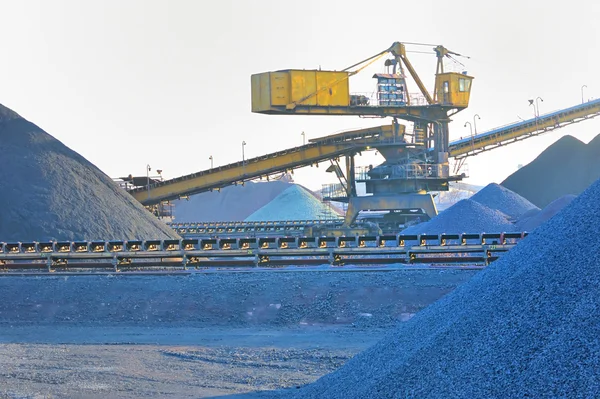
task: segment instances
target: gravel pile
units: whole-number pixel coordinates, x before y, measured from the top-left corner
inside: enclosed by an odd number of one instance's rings
[[[425,309],[370,349],[358,355],[337,371],[285,397],[306,398],[411,398],[568,397],[595,398],[600,397],[600,286],[600,204],[600,181],[597,181],[560,213],[540,227],[514,249],[451,293]]]
[[[312,192],[300,185],[292,185],[267,204],[253,213],[244,220],[249,221],[267,221],[290,220],[311,220],[340,217],[340,214],[336,210],[318,199]]]
[[[554,201],[548,205],[542,210],[530,215],[524,215],[516,224],[519,231],[525,231],[530,232],[550,219],[573,201],[577,197],[574,195],[566,195]]]
[[[6,107],[0,105],[0,210],[0,241],[87,240],[138,239],[149,238],[164,239],[178,236],[165,224],[157,219],[127,193],[91,163],[34,124],[24,119]]]
[[[180,200],[174,201],[174,221],[179,223],[190,222],[233,221],[242,221],[277,197],[281,193],[294,184],[286,181],[271,181],[269,182],[247,182],[243,185],[231,186],[224,188],[220,191],[206,192],[190,196],[188,200]]]
[[[514,231],[514,225],[508,221],[507,217],[499,211],[491,209],[471,199],[465,199],[460,201],[431,220],[427,222],[412,226],[402,231],[403,234],[439,234],[446,233],[450,234],[471,233],[481,233],[485,232],[492,233]]]
[[[514,173],[500,184],[505,187],[517,193],[526,198],[538,207],[543,208],[555,200],[567,194],[578,195],[600,177],[600,134],[587,144],[571,136],[564,136],[549,147],[534,160]]]
[[[539,210],[539,208],[518,194],[510,190],[495,183],[491,183],[475,194],[470,199],[479,203],[491,209],[497,210],[508,216],[513,220],[516,220],[525,213],[532,210]]]

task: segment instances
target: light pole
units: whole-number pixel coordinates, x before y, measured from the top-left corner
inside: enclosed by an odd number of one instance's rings
[[[151,170],[151,168],[149,164],[148,163],[146,167],[147,175],[147,192],[148,200],[150,197],[150,180],[149,173]]]
[[[529,101],[529,105],[532,106],[533,106],[534,113],[534,117],[537,124],[537,120],[538,114],[536,108],[536,100],[531,99],[527,101]]]
[[[468,124],[470,128],[471,138],[472,149],[474,150],[474,140],[473,131],[473,127],[471,123],[467,121],[464,126],[465,128],[467,125]]]
[[[584,102],[584,88],[587,88],[587,85],[582,85],[581,88],[581,93],[582,105]]]
[[[301,134],[303,137],[303,145],[305,145],[305,134],[304,130]]]
[[[470,128],[470,135],[473,136],[473,128],[471,123],[467,121],[464,126],[465,127],[467,127],[468,124]]]
[[[211,170],[213,167],[213,156],[211,155],[210,154],[209,159],[211,163]]]
[[[245,155],[244,148],[246,144],[246,142],[244,141],[242,141],[242,156],[243,164],[245,164]]]
[[[538,100],[544,101],[541,97],[537,97],[536,99],[537,113],[537,114],[538,119],[540,114],[539,110],[539,107]]]
[[[473,118],[474,122],[473,127],[474,125],[474,134],[477,135],[476,118],[479,119],[481,119],[479,115],[477,114],[475,114]]]

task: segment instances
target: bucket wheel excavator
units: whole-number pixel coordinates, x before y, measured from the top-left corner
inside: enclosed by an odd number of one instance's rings
[[[464,179],[464,174],[452,174],[449,165],[449,132],[448,125],[452,116],[468,107],[473,77],[464,72],[450,72],[445,70],[445,61],[451,59],[461,65],[455,58],[462,56],[441,46],[433,47],[437,62],[433,94],[429,92],[407,56],[406,43],[396,42],[387,49],[341,71],[309,70],[290,69],[252,75],[252,112],[273,115],[348,115],[367,117],[392,118],[391,133],[372,145],[386,160],[376,167],[355,168],[354,158],[358,151],[346,155],[346,176],[341,172],[341,168],[333,166],[340,180],[339,190],[331,194],[329,199],[347,203],[347,210],[342,228],[336,227],[336,235],[363,234],[365,230],[353,227],[360,211],[387,211],[391,213],[419,215],[424,221],[437,215],[437,210],[430,191],[449,191],[449,182]],[[376,81],[376,92],[369,94],[351,93],[349,79],[385,56],[385,73],[377,73],[372,76]],[[365,182],[367,196],[357,196],[356,182]],[[408,74],[420,92],[416,93],[409,92],[407,82]],[[403,120],[412,124],[411,134],[398,120]]]

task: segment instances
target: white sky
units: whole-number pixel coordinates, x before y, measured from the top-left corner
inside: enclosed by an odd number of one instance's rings
[[[457,114],[450,126],[452,140],[470,134],[463,124],[480,114],[476,129],[480,132],[534,115],[526,100],[540,96],[541,114],[580,103],[583,84],[585,100],[600,97],[598,74],[600,42],[597,26],[600,4],[589,0],[549,1],[506,0],[502,2],[468,1],[301,1],[161,1],[139,0],[63,1],[0,0],[0,35],[4,37],[0,59],[0,102],[33,122],[81,154],[113,178],[131,173],[144,176],[146,163],[169,178],[209,168],[209,155],[214,156],[215,166],[241,160],[241,141],[246,140],[246,158],[302,144],[302,130],[310,139],[343,130],[388,123],[384,121],[349,117],[270,116],[250,113],[250,74],[281,69],[342,69],[390,46],[395,41],[442,44],[452,50],[472,57],[463,61],[469,74],[475,77],[469,109]],[[470,184],[499,182],[563,135],[570,134],[587,143],[600,132],[600,117],[469,159]],[[336,179],[321,168],[306,168],[295,173],[295,181],[314,189]],[[435,56],[409,53],[423,80],[430,89],[434,81]],[[374,84],[367,71],[351,79],[351,91]],[[356,159],[359,164],[376,163],[374,153]]]

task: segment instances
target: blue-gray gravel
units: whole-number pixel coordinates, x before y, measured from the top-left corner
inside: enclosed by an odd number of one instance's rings
[[[90,240],[157,239],[178,238],[177,234],[164,223],[155,217],[130,195],[90,162],[32,123],[0,104],[0,210],[0,241]],[[100,136],[89,140],[103,140]]]
[[[491,209],[497,210],[507,215],[511,220],[515,220],[522,216],[525,213],[531,210],[539,210],[539,208],[528,200],[516,193],[502,186],[495,183],[491,183],[475,194],[470,199],[486,206]]]
[[[597,249],[600,245],[600,181],[597,181],[557,215],[539,228],[509,253],[448,295],[422,311],[373,347],[355,357],[340,369],[299,390],[285,393],[285,397],[303,398],[485,398],[561,397],[600,398],[600,253]]]
[[[484,232],[491,233],[514,231],[514,225],[508,221],[506,215],[499,211],[491,209],[477,202],[470,199],[465,199],[458,202],[431,220],[408,228],[401,233],[406,234],[439,234],[446,233],[450,234],[471,233],[480,233]]]

